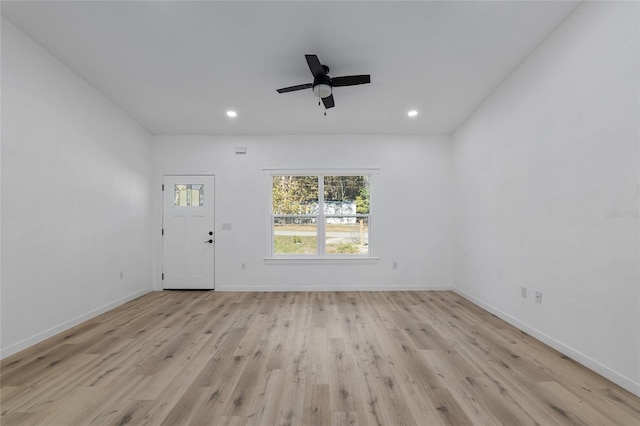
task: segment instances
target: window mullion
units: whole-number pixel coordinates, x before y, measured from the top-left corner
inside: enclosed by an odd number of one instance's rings
[[[317,234],[317,244],[318,256],[325,256],[325,242],[326,240],[325,235],[326,229],[324,213],[324,176],[320,175],[318,178],[318,201]]]

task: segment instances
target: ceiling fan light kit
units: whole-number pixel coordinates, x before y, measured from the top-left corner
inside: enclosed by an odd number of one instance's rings
[[[286,93],[311,88],[315,96],[321,99],[326,110],[335,106],[333,95],[333,87],[339,87],[350,86],[370,83],[370,75],[358,75],[344,76],[332,78],[328,75],[329,71],[329,67],[321,64],[316,55],[305,55],[306,60],[314,79],[313,83],[304,84],[277,89],[277,93]]]
[[[323,99],[328,97],[333,94],[332,93],[332,87],[328,84],[321,83],[314,86],[312,88],[314,95],[318,97]]]

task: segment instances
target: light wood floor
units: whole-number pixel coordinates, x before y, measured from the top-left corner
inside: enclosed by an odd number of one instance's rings
[[[430,425],[445,424],[518,425],[523,424],[640,425],[640,399],[451,292],[235,293],[197,292],[154,292],[140,298],[2,361],[1,373],[1,425],[69,425],[161,425]]]

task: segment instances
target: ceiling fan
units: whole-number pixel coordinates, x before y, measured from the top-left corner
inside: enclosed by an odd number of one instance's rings
[[[304,84],[277,89],[277,93],[284,93],[311,88],[314,94],[321,99],[326,110],[335,106],[334,100],[332,92],[334,87],[350,86],[370,83],[370,75],[356,75],[336,77],[333,78],[328,75],[329,71],[329,67],[320,63],[317,55],[305,55],[307,63],[314,78],[313,83]]]

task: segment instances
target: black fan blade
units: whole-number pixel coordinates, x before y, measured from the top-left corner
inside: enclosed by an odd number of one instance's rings
[[[314,85],[311,83],[307,83],[309,84],[305,84],[287,87],[285,88],[277,89],[278,94],[279,93],[284,93],[301,90],[307,89],[312,87]]]
[[[322,99],[324,105],[326,109],[327,109],[331,108],[335,106],[333,95],[331,95],[327,97]]]
[[[331,85],[334,87],[346,86],[350,86],[370,83],[370,75],[353,75],[349,76],[345,76],[337,77],[331,79]]]
[[[326,76],[325,71],[318,58],[317,55],[305,55],[308,65],[315,79],[321,79]]]

